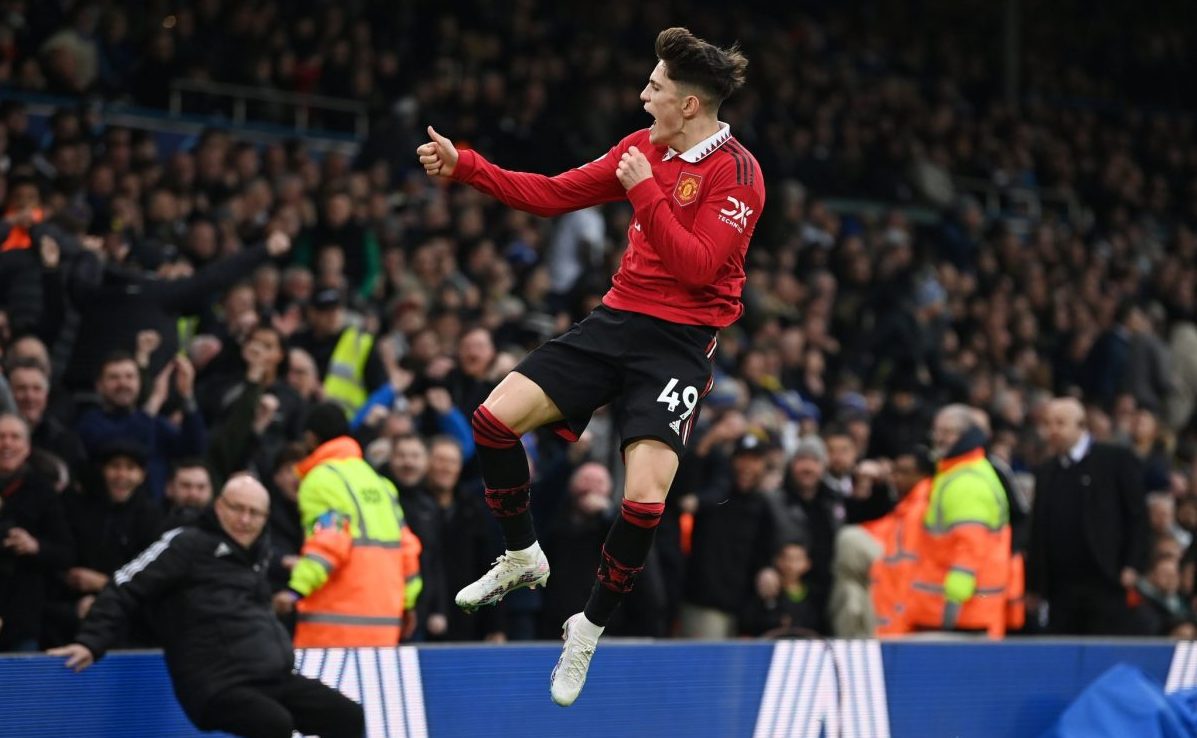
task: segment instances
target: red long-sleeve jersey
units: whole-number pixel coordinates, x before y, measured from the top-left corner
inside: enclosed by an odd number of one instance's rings
[[[462,151],[452,178],[468,184],[517,209],[546,217],[625,198],[634,206],[634,217],[628,230],[628,246],[603,302],[611,308],[641,313],[678,323],[723,328],[734,322],[743,311],[744,257],[765,200],[764,181],[756,161],[722,123],[719,132],[682,154],[650,143],[648,128],[626,137],[599,159],[553,177],[501,169],[470,149]],[[652,164],[653,176],[626,192],[614,173],[621,157],[632,146],[636,146]]]

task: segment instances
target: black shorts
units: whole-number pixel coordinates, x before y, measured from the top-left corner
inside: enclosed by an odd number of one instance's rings
[[[585,319],[560,336],[549,341],[528,355],[514,370],[534,381],[559,408],[566,419],[555,427],[559,435],[573,442],[582,433],[596,409],[611,402],[615,423],[621,435],[621,450],[635,440],[649,438],[665,442],[681,457],[690,438],[703,400],[713,385],[713,357],[717,343],[716,328],[678,324],[638,313],[616,310],[600,305]]]

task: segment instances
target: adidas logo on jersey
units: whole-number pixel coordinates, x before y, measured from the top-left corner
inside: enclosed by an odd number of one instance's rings
[[[214,553],[214,557],[219,557],[229,555],[233,553],[232,549],[227,543],[222,541],[218,545]]]
[[[668,425],[674,432],[680,436],[680,426],[681,420],[675,420]]]

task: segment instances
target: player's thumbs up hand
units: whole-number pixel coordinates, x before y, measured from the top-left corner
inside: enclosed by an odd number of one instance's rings
[[[616,169],[616,175],[622,185],[629,190],[641,182],[652,177],[652,168],[647,158],[635,146],[631,146],[621,157]]]
[[[437,132],[430,124],[426,129],[431,141],[418,147],[417,152],[421,164],[429,175],[447,177],[451,175],[457,164],[459,157],[458,151],[451,141]]]

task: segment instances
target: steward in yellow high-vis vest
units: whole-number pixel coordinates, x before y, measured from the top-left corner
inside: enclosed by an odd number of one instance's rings
[[[297,647],[392,647],[414,630],[415,604],[423,586],[419,568],[420,542],[407,526],[396,488],[363,460],[360,445],[347,435],[347,423],[338,406],[325,402],[312,409],[307,422],[308,442],[320,444],[297,468],[301,480],[298,503],[306,536],[300,558],[291,573],[289,588],[299,597],[294,642]]]
[[[366,364],[374,343],[374,336],[352,325],[346,327],[341,333],[330,358],[323,382],[324,398],[340,405],[347,417],[352,417],[365,403],[368,397],[369,391],[366,385],[365,374]]]
[[[372,390],[379,389],[387,380],[386,370],[377,354],[375,336],[347,319],[343,295],[335,287],[317,290],[309,302],[307,314],[309,329],[295,334],[290,343],[292,348],[302,349],[312,356],[321,374],[323,398],[339,405],[347,418],[352,418],[366,402]]]
[[[948,449],[939,461],[923,521],[923,535],[911,583],[909,614],[910,625],[922,630],[960,630],[984,632],[995,639],[1005,635],[1012,564],[1008,502],[999,477],[986,458],[983,433],[968,421],[968,410],[950,405],[937,416],[934,433],[938,445]]]

